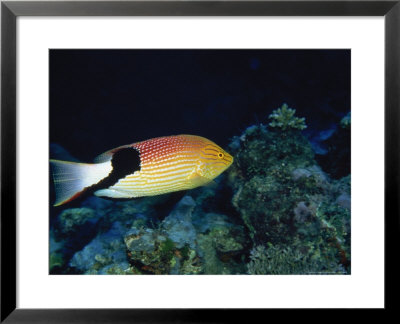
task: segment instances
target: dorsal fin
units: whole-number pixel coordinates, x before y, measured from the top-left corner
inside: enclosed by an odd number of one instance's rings
[[[127,148],[132,147],[132,144],[127,144],[107,151],[101,154],[94,159],[94,162],[97,163],[101,163],[109,161],[112,159],[113,154],[123,149]]]

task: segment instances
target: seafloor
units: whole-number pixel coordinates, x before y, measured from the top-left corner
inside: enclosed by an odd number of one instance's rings
[[[106,200],[92,196],[58,208],[50,207],[50,235],[49,270],[51,274],[351,274],[350,179],[350,114],[344,117],[335,127],[311,138],[302,134],[306,124],[304,118],[295,117],[295,111],[284,105],[269,116],[269,121],[264,124],[252,125],[232,139],[226,149],[234,158],[234,164],[216,180],[216,184],[188,191],[153,197],[121,201]]]

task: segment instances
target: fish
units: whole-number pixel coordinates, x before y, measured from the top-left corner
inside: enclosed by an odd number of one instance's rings
[[[210,183],[233,163],[233,157],[219,146],[210,140],[200,136],[184,134],[160,137],[118,147],[101,154],[94,159],[94,163],[81,163],[51,159],[50,161],[55,191],[55,199],[54,206],[59,206],[75,199],[86,193],[105,198],[127,199],[148,196],[154,196],[184,190],[193,189]]]

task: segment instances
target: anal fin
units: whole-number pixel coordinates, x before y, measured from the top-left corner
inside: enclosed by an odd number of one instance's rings
[[[101,197],[118,198],[133,198],[132,194],[124,191],[121,191],[113,189],[108,188],[106,189],[101,189],[94,192],[94,195]]]

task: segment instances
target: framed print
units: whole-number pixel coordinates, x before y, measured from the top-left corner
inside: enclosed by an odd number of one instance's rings
[[[1,317],[5,322],[38,321],[98,322],[171,321],[234,320],[235,309],[308,308],[392,308],[390,294],[395,278],[390,263],[398,230],[398,165],[399,5],[397,1],[253,1],[127,1],[123,2],[3,1],[1,8],[2,27],[1,102],[2,173],[1,220]]]

